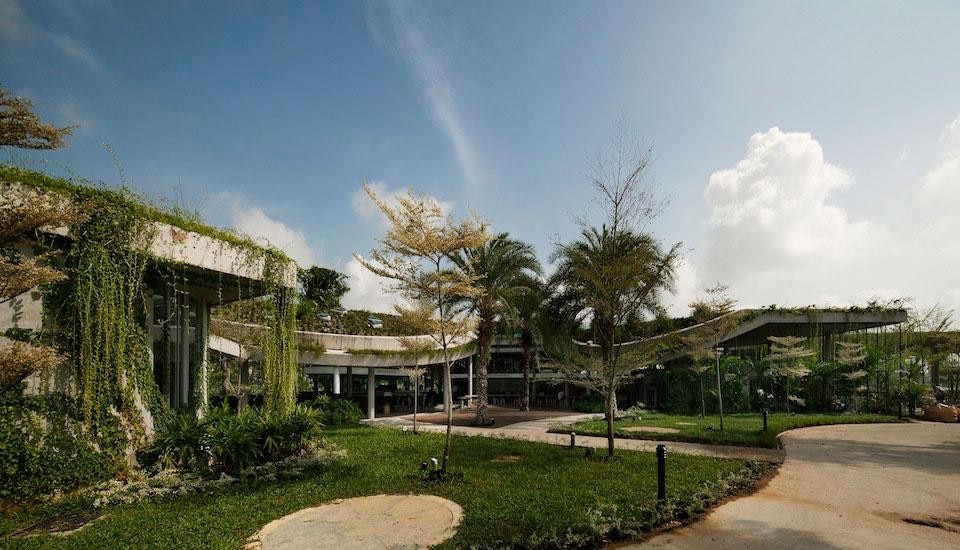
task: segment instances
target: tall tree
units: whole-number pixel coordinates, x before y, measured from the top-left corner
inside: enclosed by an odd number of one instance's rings
[[[545,288],[542,280],[538,277],[528,277],[528,281],[523,285],[526,289],[518,298],[514,305],[514,314],[511,321],[519,330],[519,336],[521,351],[523,379],[523,387],[520,406],[521,410],[530,411],[531,371],[535,360],[539,341],[542,337],[541,327],[543,322],[543,310],[545,294]]]
[[[481,293],[474,285],[473,279],[451,260],[465,249],[483,246],[487,239],[487,224],[474,214],[468,219],[456,221],[446,214],[437,202],[422,195],[415,195],[410,189],[394,203],[389,203],[379,197],[369,185],[364,184],[363,189],[388,220],[388,229],[368,258],[355,255],[356,259],[372,272],[393,281],[392,289],[412,303],[429,302],[433,316],[428,324],[429,331],[443,352],[444,406],[447,413],[446,435],[441,468],[442,473],[447,473],[452,435],[452,400],[450,347],[465,341],[475,326],[469,312],[458,306],[458,299],[475,297]],[[399,306],[398,310],[404,317],[406,307]]]
[[[403,348],[413,356],[413,364],[399,368],[400,372],[406,376],[414,386],[413,413],[413,431],[417,434],[418,426],[418,411],[419,383],[421,378],[427,369],[420,366],[420,359],[428,353],[435,350],[435,342],[423,339],[417,336],[398,336],[397,339]],[[402,325],[419,334],[432,333],[433,315],[434,310],[431,300],[420,299],[411,307],[398,307],[401,316]]]
[[[790,402],[793,401],[802,405],[806,403],[799,397],[791,393],[791,381],[805,377],[810,373],[810,369],[804,364],[804,360],[815,353],[806,346],[807,338],[790,336],[781,337],[771,336],[767,338],[771,343],[771,352],[766,358],[771,362],[773,373],[778,376],[783,378],[785,382],[786,402],[786,412],[790,413]]]
[[[531,291],[532,278],[542,273],[542,268],[531,245],[509,238],[508,233],[499,233],[481,246],[465,249],[451,259],[474,281],[474,286],[481,292],[473,296],[466,297],[465,302],[478,319],[477,338],[478,344],[477,399],[475,424],[483,426],[492,423],[488,413],[488,370],[491,346],[499,321],[512,316],[518,302],[525,293]]]
[[[704,374],[716,363],[718,407],[720,418],[720,429],[723,430],[722,382],[719,364],[719,352],[718,347],[723,338],[735,327],[737,318],[734,314],[735,301],[727,295],[728,287],[719,284],[704,289],[704,294],[689,305],[692,317],[699,324],[681,339],[692,361],[692,370],[698,375],[701,407],[701,417],[705,417]]]
[[[626,381],[631,379],[631,372],[647,365],[655,356],[657,344],[649,339],[623,343],[621,328],[630,317],[659,310],[658,292],[671,287],[678,250],[676,246],[666,250],[649,235],[623,231],[615,238],[608,230],[585,229],[580,240],[559,247],[555,257],[559,261],[552,279],[552,287],[559,287],[581,304],[576,314],[579,322],[591,317],[592,333],[598,343],[570,348],[558,365],[570,382],[598,392],[604,396],[607,421],[608,457],[614,454],[613,424],[616,414],[616,391]]]
[[[606,404],[608,456],[614,455],[614,423],[616,408],[616,391],[634,369],[641,367],[652,358],[655,349],[649,340],[625,345],[623,326],[634,319],[662,311],[660,296],[663,291],[671,289],[681,244],[664,247],[647,229],[659,215],[668,201],[659,197],[658,187],[650,174],[653,148],[641,146],[624,120],[618,123],[610,150],[597,155],[591,165],[590,180],[605,219],[599,229],[582,218],[580,238],[571,243],[558,245],[552,258],[559,263],[550,284],[569,303],[560,310],[573,312],[575,320],[581,322],[589,317],[597,347],[589,346],[585,354],[575,346],[567,346],[570,351],[560,363],[570,382],[598,390],[604,397]],[[574,326],[567,321],[564,326]]]
[[[41,228],[68,225],[80,219],[80,214],[72,204],[60,198],[32,191],[9,193],[10,187],[5,187],[0,198],[0,304],[13,300],[33,288],[63,280],[66,276],[51,263],[51,254],[37,253]],[[0,85],[0,147],[35,149],[55,149],[63,146],[72,128],[58,128],[42,121],[32,110],[32,103],[29,99],[12,96]],[[40,334],[21,335],[28,341],[14,341],[0,348],[0,391],[6,391],[16,386],[30,375],[58,364],[63,359],[54,348],[39,343]]]
[[[851,392],[850,396],[855,412],[859,412],[859,407],[857,396],[861,392],[866,390],[868,372],[862,368],[867,358],[867,354],[864,345],[858,342],[839,342],[838,362],[851,370],[843,373],[843,377],[847,379],[851,384]],[[860,386],[862,382],[865,386]]]
[[[13,96],[0,85],[0,146],[7,146],[26,149],[57,149],[66,145],[65,139],[71,132],[74,127],[59,127],[43,121],[33,111],[33,105],[31,99]]]
[[[302,300],[310,300],[317,306],[321,308],[331,308],[338,307],[343,296],[350,290],[346,283],[347,276],[337,271],[319,266],[313,266],[308,269],[298,269],[298,279]]]

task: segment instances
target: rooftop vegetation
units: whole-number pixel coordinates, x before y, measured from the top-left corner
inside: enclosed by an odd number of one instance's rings
[[[203,223],[198,213],[188,211],[182,207],[160,205],[126,187],[111,187],[102,182],[95,182],[75,176],[68,179],[8,164],[0,163],[0,182],[22,184],[44,192],[51,192],[76,199],[93,198],[104,199],[135,214],[142,219],[160,222],[226,242],[244,249],[260,251],[284,260],[290,260],[283,252],[271,246],[256,242],[250,238],[228,229],[219,228]]]

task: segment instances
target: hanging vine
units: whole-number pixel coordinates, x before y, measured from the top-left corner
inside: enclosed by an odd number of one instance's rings
[[[271,298],[272,308],[262,343],[263,359],[264,408],[268,414],[286,416],[292,411],[296,403],[296,386],[298,371],[296,333],[296,290],[285,285],[284,274],[289,264],[289,260],[279,254],[267,253],[264,259],[263,278]]]
[[[79,199],[89,216],[85,221],[71,228],[72,243],[69,254],[71,288],[67,305],[72,314],[72,344],[81,410],[85,423],[95,429],[102,423],[106,415],[119,414],[138,434],[142,432],[145,403],[159,401],[151,398],[157,391],[148,354],[148,340],[144,324],[143,280],[148,256],[134,247],[146,238],[144,220],[131,209],[120,203],[96,196],[87,196]]]

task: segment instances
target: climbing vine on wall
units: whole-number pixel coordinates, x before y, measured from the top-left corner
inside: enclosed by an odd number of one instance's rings
[[[101,424],[105,415],[119,415],[135,436],[142,435],[146,403],[154,403],[159,400],[151,399],[157,390],[152,377],[152,366],[149,360],[147,335],[144,326],[143,282],[148,256],[136,248],[147,238],[144,221],[128,208],[100,197],[85,197],[80,200],[89,218],[71,228],[72,244],[69,252],[70,278],[69,308],[72,314],[72,348],[77,377],[79,402],[84,421],[94,429]]]
[[[295,289],[286,286],[283,279],[289,260],[277,254],[269,253],[265,256],[263,277],[271,297],[272,308],[262,343],[263,363],[264,406],[268,414],[286,416],[293,410],[296,403],[296,384],[298,374],[296,332],[296,301],[297,297]]]

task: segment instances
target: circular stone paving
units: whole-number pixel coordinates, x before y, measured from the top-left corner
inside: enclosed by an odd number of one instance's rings
[[[453,501],[430,495],[378,495],[339,500],[317,507],[304,509],[276,520],[268,524],[250,539],[247,549],[279,550],[336,548],[367,549],[404,549],[425,548],[439,543],[453,536],[462,518],[462,508]]]

